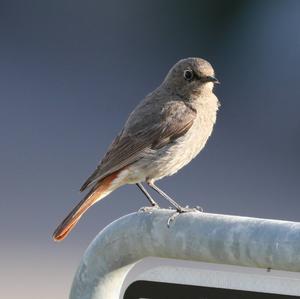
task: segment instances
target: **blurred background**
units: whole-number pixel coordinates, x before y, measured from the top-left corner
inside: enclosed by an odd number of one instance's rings
[[[122,127],[129,113],[144,96],[158,86],[171,66],[179,59],[192,56],[202,57],[211,62],[221,83],[215,90],[222,104],[214,132],[202,154],[176,175],[160,181],[158,185],[184,205],[200,205],[208,212],[300,221],[300,154],[300,91],[299,84],[300,54],[300,1],[113,1],[68,1],[9,1],[1,0],[0,5],[0,137],[0,186],[1,298],[67,298],[73,276],[84,250],[99,231],[118,217],[136,211],[148,202],[135,186],[127,186],[118,190],[92,208],[65,241],[57,244],[50,239],[56,226],[82,197],[78,189],[94,169],[114,137]],[[164,206],[166,201],[154,195]]]

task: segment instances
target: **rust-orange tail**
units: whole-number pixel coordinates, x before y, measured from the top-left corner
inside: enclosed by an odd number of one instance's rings
[[[113,173],[96,184],[91,190],[75,207],[62,222],[57,228],[53,234],[53,241],[60,241],[64,239],[70,232],[77,223],[83,214],[95,203],[106,196],[113,190],[109,190],[112,182],[116,177],[118,173]]]

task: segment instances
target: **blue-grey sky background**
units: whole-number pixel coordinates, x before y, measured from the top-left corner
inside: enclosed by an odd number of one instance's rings
[[[176,175],[160,181],[158,185],[184,205],[200,205],[208,212],[300,221],[300,137],[300,90],[299,85],[300,53],[300,2],[296,0],[276,1],[103,1],[55,1],[2,1],[0,3],[0,132],[1,164],[0,179],[1,291],[3,298],[66,298],[80,257],[89,243],[100,230],[118,217],[137,210],[148,203],[135,186],[127,186],[118,190],[92,208],[80,222],[68,239],[58,244],[51,240],[52,232],[65,215],[83,197],[77,190],[94,169],[131,111],[140,100],[160,83],[171,66],[179,59],[192,56],[202,57],[211,62],[221,83],[215,91],[222,104],[213,135],[201,155]],[[164,200],[155,196],[164,206]]]

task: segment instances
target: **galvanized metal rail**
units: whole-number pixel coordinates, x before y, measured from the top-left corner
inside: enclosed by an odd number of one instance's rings
[[[115,221],[100,232],[85,252],[74,279],[70,295],[71,299],[82,299],[119,298],[123,283],[128,273],[137,262],[146,257],[154,257],[194,261],[280,270],[300,272],[300,223],[223,215],[195,212],[183,214],[176,218],[168,228],[167,224],[168,218],[175,212],[171,210],[159,209],[152,212],[139,212],[127,215]]]

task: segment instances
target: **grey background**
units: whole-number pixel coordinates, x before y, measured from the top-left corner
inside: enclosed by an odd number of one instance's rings
[[[91,209],[64,243],[52,243],[51,235],[57,224],[81,198],[78,189],[96,165],[136,104],[160,83],[171,66],[180,58],[199,55],[212,63],[222,84],[215,89],[222,104],[213,135],[201,155],[176,175],[157,183],[184,205],[200,205],[208,212],[300,221],[299,179],[300,121],[299,115],[300,101],[299,77],[300,61],[300,1],[175,1],[27,1],[0,1],[0,137],[0,179],[1,293],[5,298],[66,298],[78,262],[84,250],[97,232],[118,217],[137,210],[147,202],[135,186],[127,186],[118,190]]]

